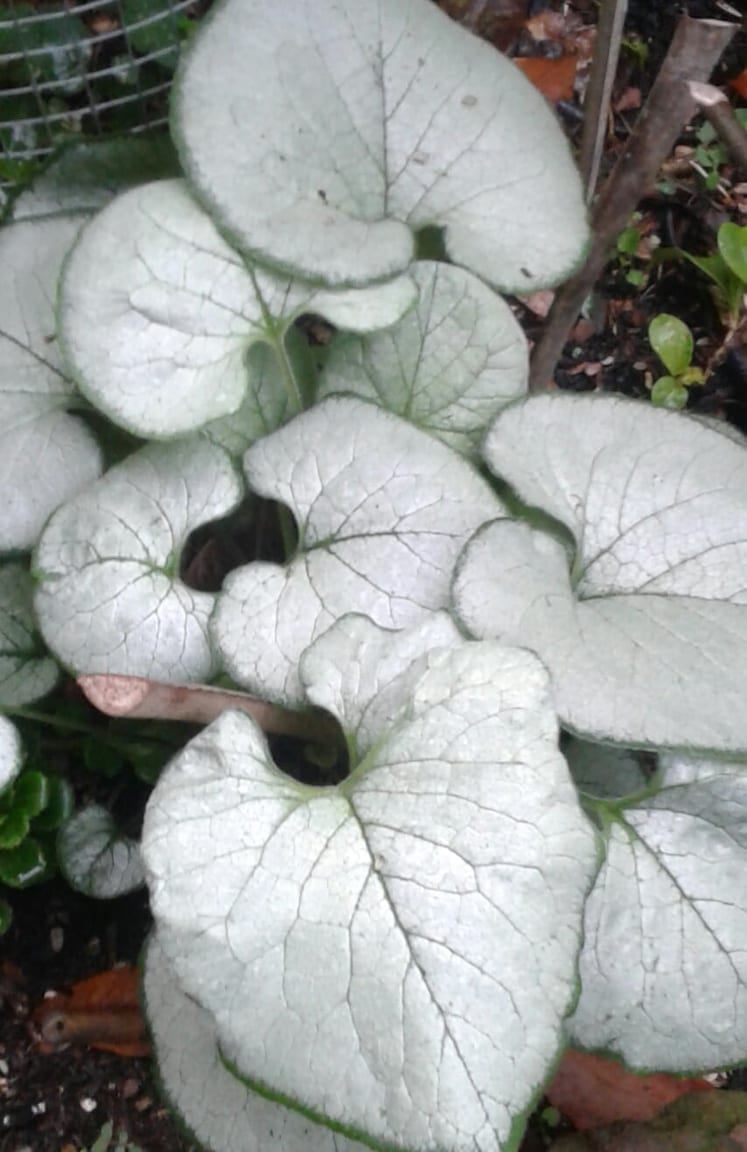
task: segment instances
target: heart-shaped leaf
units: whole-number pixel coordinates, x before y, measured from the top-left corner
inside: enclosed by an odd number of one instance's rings
[[[14,562],[0,566],[0,707],[8,708],[19,707],[43,696],[53,688],[58,678],[58,667],[49,656],[37,631],[32,602],[33,588],[31,578],[24,564]]]
[[[90,804],[71,817],[61,829],[57,838],[57,850],[60,866],[67,880],[74,889],[96,899],[112,899],[144,885],[144,871],[138,842],[120,832],[108,810],[97,804]]]
[[[264,1098],[246,1086],[229,1068],[222,1059],[214,1024],[209,1014],[181,990],[156,935],[152,934],[145,950],[143,993],[151,1036],[158,1062],[159,1081],[168,1099],[199,1143],[213,1152],[263,1152],[277,1142],[284,1152],[365,1152],[365,1146],[350,1140],[282,1105]]]
[[[384,731],[393,725],[409,699],[408,683],[413,685],[425,671],[425,655],[434,648],[453,648],[465,643],[450,615],[445,612],[435,612],[418,625],[398,631],[383,629],[367,617],[352,614],[342,618],[308,648],[301,659],[301,678],[309,701],[337,717],[349,739],[354,735],[354,751],[357,758],[363,758],[371,749]]]
[[[291,321],[302,312],[318,312],[340,327],[365,331],[395,322],[414,302],[417,290],[406,276],[374,288],[336,292],[323,290],[246,265],[191,196],[182,180],[167,180],[139,187],[118,197],[86,226],[66,266],[61,295],[61,329],[66,351],[83,392],[111,419],[143,437],[176,437],[239,409],[248,390],[258,389],[246,352],[255,341],[273,342],[282,357],[282,338]],[[292,412],[302,404],[286,375]]]
[[[580,966],[582,994],[570,1026],[574,1041],[584,1047],[610,1049],[632,1067],[678,1072],[731,1064],[743,1060],[747,1045],[747,893],[744,882],[747,866],[747,765],[725,761],[699,761],[671,755],[665,758],[658,792],[628,805],[617,802],[607,821],[607,857],[586,906],[584,940]]]
[[[242,714],[227,711],[175,758],[157,783],[146,813],[143,847],[160,943],[182,989],[211,1013],[222,1054],[246,1082],[347,1133],[361,1133],[376,1147],[496,1150],[510,1146],[563,1042],[562,1019],[576,993],[575,966],[584,898],[597,866],[595,835],[581,811],[562,756],[546,672],[532,654],[487,643],[432,650],[416,683],[400,676],[401,696],[395,724],[378,732],[375,745],[336,788],[310,788],[280,774],[255,723]],[[365,645],[351,678],[369,663]],[[383,724],[392,711],[374,708]]]
[[[102,457],[92,434],[79,418],[68,415],[66,410],[75,405],[75,389],[61,359],[55,336],[55,296],[61,265],[85,218],[73,215],[11,225],[0,232],[0,366],[0,489],[4,495],[0,507],[0,552],[31,549],[47,517],[58,505],[93,481],[102,471]]]
[[[471,634],[529,647],[538,653],[552,673],[557,709],[566,728],[592,739],[635,747],[662,746],[731,752],[747,749],[747,713],[743,706],[743,685],[747,680],[747,453],[742,445],[698,421],[620,398],[557,395],[531,398],[504,409],[490,431],[484,451],[490,466],[512,485],[522,500],[563,524],[566,535],[552,535],[515,521],[501,521],[482,530],[467,547],[455,585],[456,608]]]
[[[228,514],[242,499],[243,485],[229,457],[216,446],[198,438],[167,444],[149,445],[110,470],[102,479],[57,511],[47,525],[34,555],[40,585],[34,602],[44,638],[63,663],[78,673],[115,673],[175,681],[206,680],[214,673],[214,662],[207,636],[207,621],[215,601],[214,595],[189,589],[178,577],[180,552],[191,532],[198,526]]]
[[[304,649],[338,617],[351,612],[364,613],[386,628],[402,628],[448,605],[451,573],[464,543],[483,521],[505,514],[502,504],[472,466],[438,441],[376,406],[354,398],[329,398],[253,446],[245,456],[245,470],[251,489],[291,507],[299,523],[300,549],[288,566],[256,563],[234,571],[225,581],[211,624],[211,636],[230,675],[249,691],[297,704],[304,699],[298,676],[298,661]]]
[[[364,337],[348,337],[334,342],[323,372],[319,395],[324,396],[336,392],[351,392],[377,402],[467,455],[476,455],[488,424],[505,403],[526,391],[528,361],[525,337],[509,306],[474,276],[457,267],[423,261],[412,266],[411,274],[419,289],[418,307],[392,328]]]
[[[449,257],[505,290],[526,292],[565,277],[581,256],[587,234],[579,180],[564,138],[543,98],[510,62],[424,0],[371,0],[363,8],[357,0],[288,0],[279,8],[259,0],[233,0],[214,12],[189,54],[175,88],[173,127],[183,166],[200,197],[243,251],[300,275],[332,284],[363,284],[406,270],[414,255],[414,232],[432,224],[442,228]]]

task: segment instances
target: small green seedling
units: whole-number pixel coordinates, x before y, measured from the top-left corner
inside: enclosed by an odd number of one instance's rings
[[[645,284],[647,277],[645,272],[636,266],[637,251],[642,238],[641,230],[638,225],[640,221],[640,216],[637,212],[631,219],[631,223],[619,235],[616,242],[616,252],[617,262],[623,274],[625,281],[635,287],[640,288]]]
[[[744,305],[744,297],[747,290],[747,226],[741,226],[727,221],[720,226],[717,236],[718,252],[710,256],[701,257],[683,251],[682,255],[703,272],[715,285],[714,296],[725,326],[731,331],[736,328]]]
[[[729,159],[729,153],[725,147],[720,141],[713,126],[706,120],[696,133],[696,145],[693,165],[703,178],[707,191],[714,191],[718,186],[721,175],[720,169]],[[747,109],[739,109],[736,114],[743,127],[747,127]]]
[[[113,1135],[113,1124],[108,1120],[102,1127],[97,1139],[91,1147],[90,1152],[142,1152],[141,1147],[129,1142],[126,1132],[120,1131],[115,1139]]]
[[[72,789],[66,780],[31,767],[20,772],[11,783],[0,792],[0,885],[16,888],[25,888],[49,877],[56,869],[54,840],[57,829],[70,816],[73,806]],[[11,911],[7,902],[0,897],[0,935],[7,931],[11,922]]]
[[[652,403],[661,408],[680,409],[686,406],[689,387],[704,384],[703,370],[691,364],[694,347],[693,337],[689,327],[675,316],[662,313],[651,321],[648,332],[650,344],[667,370],[667,374],[658,378],[652,387],[651,394]]]

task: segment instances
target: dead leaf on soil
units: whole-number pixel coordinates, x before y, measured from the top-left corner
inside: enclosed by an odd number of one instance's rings
[[[600,1056],[569,1049],[564,1056],[557,1072],[547,1092],[548,1099],[579,1131],[623,1120],[649,1120],[656,1116],[664,1107],[687,1093],[713,1091],[712,1086],[703,1079],[681,1079],[664,1074],[640,1076],[630,1072],[617,1062]]]
[[[747,99],[747,69],[746,67],[739,75],[730,81],[730,85],[743,99]]]
[[[138,996],[138,969],[132,966],[126,966],[99,973],[76,983],[68,994],[56,994],[43,1000],[32,1013],[32,1025],[40,1050],[48,1055],[70,1044],[80,1044],[126,1056],[146,1056],[150,1052],[145,1025],[140,1012]]]
[[[576,72],[577,56],[567,55],[556,59],[546,59],[537,57],[515,58],[513,62],[551,103],[572,99]]]
[[[747,1148],[747,1093],[715,1091],[705,1094],[689,1094],[673,1102],[651,1123],[618,1123],[586,1133],[563,1137],[551,1144],[551,1152],[741,1152]]]
[[[560,44],[564,53],[576,56],[580,65],[588,62],[593,54],[593,48],[596,35],[596,26],[589,24],[585,24],[579,15],[571,10],[559,12],[546,8],[526,21],[526,29],[536,42],[552,41]]]

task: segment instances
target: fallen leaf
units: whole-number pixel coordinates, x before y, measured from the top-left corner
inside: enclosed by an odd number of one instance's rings
[[[551,103],[572,99],[576,70],[576,56],[566,55],[555,59],[547,59],[536,57],[514,58],[514,63]]]
[[[664,1107],[687,1093],[715,1091],[708,1082],[700,1078],[682,1079],[664,1074],[641,1076],[630,1072],[617,1062],[600,1056],[570,1049],[565,1053],[558,1070],[546,1094],[551,1104],[564,1114],[577,1129],[583,1130],[626,1120],[650,1120],[659,1114]]]
[[[538,42],[552,41],[559,44],[564,54],[575,55],[581,64],[587,62],[591,57],[597,29],[592,25],[584,23],[580,16],[572,11],[558,12],[550,8],[546,8],[527,20],[525,27],[533,39]]]
[[[70,1044],[80,1044],[126,1056],[147,1056],[150,1050],[138,1000],[138,972],[136,967],[126,966],[100,973],[76,983],[68,994],[56,994],[43,1000],[32,1013],[32,1025],[41,1051],[48,1054]]]
[[[590,1132],[562,1137],[551,1145],[551,1152],[735,1152],[746,1147],[744,1142],[747,1125],[747,1093],[714,1091],[704,1095],[685,1095],[665,1108],[658,1117],[647,1123],[626,1122],[609,1125]]]
[[[747,69],[746,67],[739,75],[731,80],[730,85],[743,99],[747,99]]]

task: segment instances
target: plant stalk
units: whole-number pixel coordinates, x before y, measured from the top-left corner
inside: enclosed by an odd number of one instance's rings
[[[747,175],[747,133],[740,123],[726,95],[718,88],[712,85],[695,81],[689,81],[688,88],[698,108],[713,127],[720,139],[743,174]]]
[[[584,124],[579,157],[579,165],[586,193],[587,203],[591,203],[594,195],[605,142],[611,95],[618,63],[628,0],[601,0],[595,45],[589,82],[584,102]]]
[[[604,268],[616,238],[626,225],[640,200],[654,183],[661,164],[671,152],[682,129],[697,111],[697,105],[687,83],[693,80],[706,81],[737,29],[737,24],[711,20],[698,20],[681,16],[667,55],[632,134],[599,195],[592,212],[592,238],[586,263],[557,293],[544,330],[532,356],[529,391],[536,393],[553,386],[553,374],[568,333],[575,321],[585,300]]]
[[[254,698],[243,693],[202,685],[175,685],[136,677],[113,675],[80,676],[77,682],[89,701],[107,716],[132,719],[158,719],[203,724],[208,724],[227,709],[243,711],[251,716],[266,733],[294,737],[313,743],[327,744],[339,742],[339,731],[335,722],[329,715],[320,711],[297,712]]]

